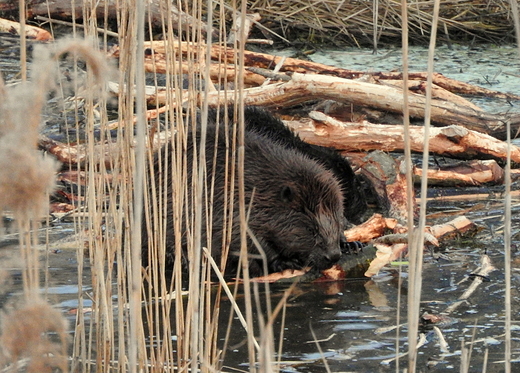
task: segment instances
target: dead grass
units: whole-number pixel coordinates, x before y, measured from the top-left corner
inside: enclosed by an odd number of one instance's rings
[[[294,30],[310,41],[345,40],[356,45],[368,45],[372,44],[375,29],[377,40],[383,39],[399,42],[401,38],[402,21],[401,12],[401,2],[392,0],[379,0],[377,10],[377,27],[374,29],[374,19],[373,2],[367,1],[321,0],[322,1],[304,0],[278,1],[269,0],[250,1],[250,11],[262,14],[263,18],[262,23],[270,22],[269,27],[287,36]],[[474,39],[489,42],[497,42],[505,39],[513,40],[513,23],[510,3],[506,0],[489,1],[485,0],[442,0],[440,5],[439,24],[439,36],[454,39]],[[408,22],[411,41],[428,42],[432,25],[433,1],[410,1],[408,5]]]

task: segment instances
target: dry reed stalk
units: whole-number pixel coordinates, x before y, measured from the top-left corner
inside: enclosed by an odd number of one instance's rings
[[[408,296],[408,341],[409,345],[408,364],[408,372],[413,373],[416,371],[417,353],[417,346],[415,342],[417,340],[418,326],[420,315],[420,304],[422,284],[422,268],[424,245],[424,234],[426,222],[426,209],[428,181],[424,173],[421,179],[421,196],[419,206],[419,220],[417,229],[412,230],[411,241],[409,248],[410,273],[409,282],[410,290]],[[432,85],[434,65],[434,59],[438,21],[440,4],[440,0],[434,0],[433,18],[428,57],[427,81],[426,94],[426,105],[424,118],[424,133],[425,139],[428,139],[430,130],[431,106],[432,98]],[[427,172],[429,156],[429,148],[428,141],[425,141],[423,152],[423,166]],[[407,171],[411,172],[410,167]]]
[[[511,251],[512,235],[512,211],[511,188],[512,184],[511,175],[511,136],[509,132],[507,135],[507,158],[504,179],[505,188],[504,207],[505,211],[504,220],[504,254],[505,268],[504,272],[505,280],[505,295],[504,300],[505,322],[504,326],[505,330],[505,373],[511,372],[511,366],[512,340],[511,336],[512,318],[512,311],[511,304],[512,296],[511,291],[512,287],[511,274],[511,263],[512,255]],[[515,1],[511,1],[512,17],[514,22],[516,41],[519,53],[517,58],[520,58],[520,17],[518,13],[518,3]],[[510,123],[506,122],[507,130],[510,131]]]
[[[89,217],[76,219],[76,227],[88,243],[91,283],[84,280],[82,249],[78,251],[78,281],[81,286],[92,285],[92,319],[86,319],[82,312],[84,294],[80,294],[73,353],[74,369],[85,371],[105,371],[117,367],[122,370],[170,371],[192,369],[207,372],[220,371],[224,357],[218,336],[223,327],[219,322],[222,288],[211,285],[212,272],[200,252],[202,245],[202,230],[211,231],[211,226],[201,226],[202,214],[208,214],[206,221],[212,222],[213,171],[206,168],[202,146],[195,153],[193,177],[188,181],[186,150],[187,136],[197,128],[197,105],[201,93],[194,84],[205,76],[190,70],[186,77],[166,73],[165,78],[171,102],[187,96],[186,108],[172,107],[165,114],[165,126],[173,135],[167,146],[173,157],[160,160],[162,177],[136,178],[136,159],[133,130],[119,127],[115,149],[120,155],[112,160],[110,171],[98,163],[92,147],[99,142],[93,136],[94,124],[101,126],[101,144],[108,136],[106,104],[103,100],[97,102],[88,91],[85,101],[87,146],[91,149],[86,167],[88,183],[84,197]],[[122,3],[119,20],[122,26],[119,33],[121,53],[119,83],[122,88],[119,94],[119,123],[132,122],[136,102],[145,102],[134,95],[138,56],[145,55],[136,42],[139,27],[131,16],[134,4]],[[243,202],[234,201],[236,179],[243,170],[238,164],[240,139],[234,136],[230,141],[230,151],[225,160],[230,175],[225,192],[229,199],[223,212],[227,239],[231,234],[233,209],[247,210]],[[246,324],[250,337],[250,366],[255,369],[258,354],[262,354],[262,361],[273,361],[272,322],[262,322],[268,329],[261,346],[255,343],[254,307],[251,290],[248,295]],[[182,296],[187,277],[179,260],[174,264],[172,281],[166,277],[164,240],[168,231],[174,231],[176,257],[181,258],[183,249],[181,239],[185,232],[188,237],[188,259],[191,263],[189,296]],[[146,287],[136,283],[135,274],[141,275],[140,263],[129,254],[130,246],[139,247],[139,236],[130,234],[141,230],[140,217],[154,224],[155,230],[149,233],[150,265],[144,276]],[[83,13],[87,35],[95,35],[97,29],[94,5],[85,3]],[[145,215],[141,216],[136,208],[142,206],[133,195],[136,185],[145,181],[144,207]],[[175,39],[170,27],[173,20],[167,4],[162,4],[165,8],[164,33],[171,40]],[[173,48],[165,54],[168,64],[178,64],[179,58]],[[203,4],[196,1],[188,11],[199,19]],[[142,293],[146,301],[141,309],[135,308],[137,292]],[[203,29],[187,35],[188,39],[203,41]],[[199,55],[188,52],[188,65],[199,63]],[[170,191],[174,197],[173,210],[169,211],[166,199]],[[152,169],[153,155],[150,150],[146,155],[149,173]],[[185,80],[193,84],[184,92],[182,86]],[[151,134],[161,125],[158,119],[150,130]],[[112,172],[111,184],[103,176]],[[134,298],[132,310],[128,310],[128,301]],[[207,115],[207,106],[200,111],[203,118]],[[232,84],[242,87],[240,77]],[[168,298],[167,293],[173,290],[176,296]],[[240,101],[240,93],[230,92]],[[243,233],[246,226],[243,214]],[[243,119],[239,126],[243,133]],[[267,320],[273,319],[268,311]],[[74,125],[79,129],[79,119]],[[205,74],[209,74],[207,62]],[[157,156],[165,157],[161,151]],[[247,272],[247,259],[244,268]],[[167,216],[173,216],[173,222]]]
[[[403,122],[405,147],[404,152],[406,172],[406,185],[407,191],[406,195],[407,211],[407,226],[408,232],[413,232],[414,224],[414,204],[413,181],[413,164],[411,154],[410,113],[410,108],[408,102],[408,98],[409,94],[408,90],[403,90]],[[408,7],[407,0],[401,0],[402,30],[402,62],[403,84],[408,85],[408,78],[409,66],[408,61],[409,57],[408,50],[409,45],[408,22]],[[402,275],[401,277],[402,266],[399,264],[399,280],[396,319],[395,353],[396,359],[396,373],[399,373],[400,347],[400,334],[401,314],[401,291]]]
[[[278,23],[282,34],[286,35],[293,30],[308,34],[308,39],[316,38],[349,40],[356,45],[375,43],[381,38],[399,40],[403,24],[401,2],[393,0],[378,0],[376,8],[371,2],[348,2],[341,0],[314,1],[310,0],[275,1],[271,0],[257,0],[250,3],[249,12],[258,12],[263,15],[263,20]],[[442,0],[440,5],[439,24],[444,30],[447,38],[478,38],[484,41],[502,41],[505,36],[512,37],[511,30],[513,13],[508,0],[502,0],[491,2],[483,0]],[[408,13],[407,22],[412,40],[428,40],[432,26],[433,2],[415,1],[408,2],[407,9]]]
[[[10,364],[16,368],[20,358],[27,358],[26,370],[30,372],[54,371],[56,369],[67,371],[67,352],[66,323],[58,311],[52,309],[42,298],[39,291],[40,283],[40,254],[37,247],[38,240],[37,231],[39,222],[48,202],[48,193],[53,188],[57,163],[49,158],[42,158],[36,147],[40,120],[40,116],[48,91],[54,88],[54,64],[65,53],[78,53],[91,64],[97,81],[101,81],[106,66],[100,56],[95,54],[86,43],[74,41],[64,41],[55,45],[54,54],[41,47],[35,50],[34,64],[31,81],[8,89],[0,82],[1,95],[0,100],[0,180],[0,210],[9,209],[13,211],[19,227],[20,247],[21,256],[24,261],[23,277],[25,301],[3,317],[1,342],[3,354],[0,360],[0,365]],[[48,337],[49,333],[57,335],[57,340],[52,340]]]

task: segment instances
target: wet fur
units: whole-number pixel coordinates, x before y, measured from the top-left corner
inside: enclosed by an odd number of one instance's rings
[[[264,135],[283,147],[296,150],[315,160],[333,173],[340,183],[344,197],[344,216],[350,222],[356,224],[361,224],[363,216],[367,210],[367,205],[363,187],[360,181],[356,176],[349,163],[343,156],[333,149],[307,143],[302,140],[295,134],[279,119],[263,109],[255,107],[249,107],[245,109],[245,121],[246,129]]]
[[[282,145],[263,132],[247,126],[245,137],[244,181],[247,207],[251,206],[248,224],[250,231],[259,242],[267,258],[267,272],[275,272],[287,269],[298,269],[308,266],[321,270],[328,268],[340,259],[340,246],[345,239],[343,233],[343,194],[340,184],[331,171],[298,150]],[[202,246],[211,247],[212,256],[220,263],[223,244],[223,226],[226,137],[230,132],[224,130],[222,125],[217,128],[216,123],[217,116],[214,112],[209,119],[206,147],[206,153],[208,176],[215,169],[212,229],[210,243],[205,233],[206,221],[203,221],[203,231]],[[238,208],[238,186],[235,185],[233,217],[233,224],[230,241],[225,243],[224,248],[229,244],[229,254],[225,273],[232,276],[236,274],[240,244]],[[166,267],[172,268],[175,257],[175,237],[172,218],[173,200],[170,186],[167,201],[169,214],[166,238]],[[252,276],[264,275],[264,264],[252,240],[248,235],[249,267]],[[164,166],[165,154],[172,162],[172,152],[165,147],[163,157],[155,156],[154,173],[157,177]],[[188,141],[187,151],[188,169],[188,185],[191,185],[191,171],[194,148],[192,136]],[[143,224],[143,264],[148,265],[148,230],[146,220]],[[182,238],[183,261],[186,266],[188,242],[185,233]],[[265,114],[262,120],[275,120],[272,116]],[[186,215],[183,219],[183,230],[187,230]],[[188,194],[187,212],[192,194]],[[217,162],[212,163],[216,152]],[[246,118],[252,113],[247,109]],[[199,138],[198,133],[196,139],[198,144]],[[215,141],[217,133],[219,141]]]

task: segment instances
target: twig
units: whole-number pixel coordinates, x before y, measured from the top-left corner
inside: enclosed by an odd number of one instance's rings
[[[381,361],[380,364],[384,365],[388,365],[395,360],[399,358],[399,359],[403,357],[408,355],[408,352],[404,352],[391,358]],[[417,350],[421,347],[426,344],[427,340],[426,338],[426,334],[422,333],[419,336],[419,340],[415,348]]]
[[[433,329],[438,339],[439,345],[439,347],[442,353],[449,353],[449,348],[448,344],[445,339],[443,335],[441,330],[436,326],[434,326]]]
[[[449,314],[456,310],[461,304],[465,302],[484,280],[488,274],[496,269],[491,263],[490,259],[487,255],[483,255],[481,259],[481,266],[474,279],[472,283],[464,293],[460,296],[458,300],[449,306],[442,314]]]
[[[265,77],[271,80],[278,81],[284,81],[286,82],[291,80],[291,77],[290,77],[285,74],[278,74],[275,72],[263,68],[253,67],[249,67],[245,69],[254,73]]]
[[[235,299],[226,282],[214,259],[212,258],[210,253],[208,249],[203,247],[203,250],[205,255],[220,283],[231,303],[233,308],[237,315],[244,329],[248,333],[253,333],[248,328],[247,323],[242,313],[235,300]],[[258,352],[261,349],[257,341],[253,337],[254,344]]]
[[[38,15],[34,17],[36,21],[37,20],[67,26],[72,27],[77,26],[75,27],[85,28],[85,26],[81,24],[58,20]],[[109,31],[103,28],[98,28],[96,28],[97,33],[104,34],[117,38],[119,37],[119,34],[115,32]]]

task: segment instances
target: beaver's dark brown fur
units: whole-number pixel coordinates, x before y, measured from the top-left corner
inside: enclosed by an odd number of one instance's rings
[[[250,131],[254,131],[268,137],[277,143],[287,148],[297,150],[315,160],[333,173],[340,183],[344,197],[344,216],[350,223],[359,224],[363,221],[363,216],[367,210],[367,203],[363,188],[360,181],[356,176],[350,165],[346,159],[334,149],[307,143],[302,140],[295,134],[280,120],[261,108],[253,107],[247,107],[244,114],[246,129]]]
[[[343,196],[340,185],[332,173],[317,162],[298,151],[281,145],[261,132],[250,128],[245,132],[245,151],[244,174],[246,205],[251,207],[248,219],[249,232],[258,240],[266,256],[268,273],[290,268],[295,269],[310,266],[319,269],[326,269],[339,260],[341,254],[340,247],[345,238],[343,234]],[[230,132],[215,128],[216,115],[209,119],[206,147],[208,185],[214,169],[214,193],[211,211],[213,215],[211,234],[204,234],[207,222],[203,220],[203,235],[202,246],[211,248],[212,255],[219,264],[223,247],[229,247],[229,255],[225,273],[232,276],[236,271],[240,246],[237,182],[235,186],[232,230],[228,240],[223,234],[224,200],[226,165],[226,135]],[[166,268],[171,267],[175,257],[175,238],[172,213],[173,205],[171,182],[167,182],[170,186],[167,198],[168,224],[166,228]],[[253,276],[264,275],[263,262],[248,233],[248,245],[250,272]],[[172,159],[171,150],[164,148],[165,154],[155,156],[154,172],[157,182],[166,170],[165,164],[171,164]],[[149,262],[148,223],[154,220],[148,214],[143,225],[143,262],[145,266]],[[191,190],[191,173],[194,148],[192,139],[188,139],[187,153],[188,185]],[[187,261],[187,235],[183,234],[182,241],[183,262]],[[190,231],[191,224],[186,225],[186,218],[191,216],[189,212],[183,218],[183,230]],[[193,196],[188,192],[187,212]],[[160,195],[161,183],[157,183],[156,196]],[[215,137],[218,133],[218,140],[216,144]],[[203,194],[211,195],[209,190]],[[151,224],[152,230],[157,227]]]

